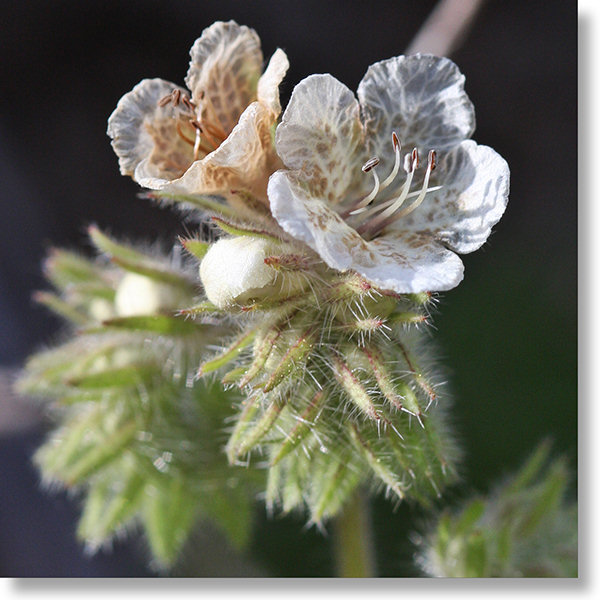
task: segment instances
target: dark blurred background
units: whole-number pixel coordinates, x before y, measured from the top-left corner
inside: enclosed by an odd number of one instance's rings
[[[192,43],[212,21],[234,19],[258,30],[266,59],[279,46],[287,52],[291,65],[282,90],[285,103],[295,83],[311,73],[330,72],[354,90],[370,63],[402,53],[436,3],[430,0],[376,0],[220,2],[136,0],[120,1],[31,0],[3,5],[0,43],[0,317],[0,576],[150,576],[142,543],[134,539],[116,542],[112,552],[87,558],[73,536],[78,502],[64,494],[46,495],[29,460],[47,426],[31,406],[15,407],[8,382],[29,353],[54,340],[61,323],[29,300],[33,290],[44,287],[39,264],[50,245],[86,249],[85,225],[94,222],[130,239],[171,238],[182,229],[177,217],[137,198],[138,186],[120,174],[106,134],[106,121],[120,97],[143,78],[157,76],[183,84]],[[577,3],[560,0],[489,0],[482,8],[466,40],[452,57],[466,76],[466,89],[476,108],[478,126],[474,138],[503,154],[511,168],[511,197],[507,212],[483,250],[465,257],[466,278],[458,288],[443,295],[435,322],[442,363],[447,369],[456,427],[465,450],[464,491],[485,491],[494,481],[516,468],[542,438],[551,437],[556,453],[566,453],[576,467],[577,435]],[[213,553],[205,545],[215,537],[201,532],[192,552],[197,558],[184,574],[214,575],[263,574],[278,576],[327,576],[333,573],[328,540],[293,517],[269,521],[257,506],[257,524],[248,557],[228,555],[221,542]],[[417,511],[376,500],[372,507],[381,576],[415,575],[407,535],[422,520]]]

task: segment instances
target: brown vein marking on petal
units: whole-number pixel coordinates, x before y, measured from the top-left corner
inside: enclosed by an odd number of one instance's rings
[[[170,179],[174,179],[181,176],[187,169],[192,161],[192,154],[189,145],[178,135],[175,123],[172,119],[163,121],[145,122],[145,129],[152,138],[154,143],[152,151],[148,159],[149,164],[153,166],[156,171],[156,175]]]

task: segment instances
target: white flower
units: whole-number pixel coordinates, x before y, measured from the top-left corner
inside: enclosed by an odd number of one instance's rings
[[[276,148],[287,169],[276,172],[270,179],[268,193],[273,216],[287,233],[311,246],[329,266],[340,271],[354,270],[380,288],[402,293],[449,290],[463,278],[463,263],[454,252],[469,253],[482,246],[506,208],[509,184],[508,164],[493,150],[468,139],[474,130],[474,109],[463,88],[464,77],[449,59],[425,55],[395,57],[372,65],[358,87],[358,101],[349,89],[329,74],[309,76],[296,86],[276,134]],[[426,160],[418,154],[428,152]]]
[[[279,49],[274,53],[266,70],[261,77],[263,58],[259,38],[254,30],[231,21],[215,23],[204,31],[191,50],[191,60],[186,80],[190,92],[163,79],[145,79],[121,99],[109,120],[108,131],[114,149],[119,158],[121,173],[131,176],[143,187],[175,194],[220,194],[227,196],[232,190],[248,192],[265,200],[268,177],[279,165],[272,143],[272,129],[281,111],[278,87],[288,68],[286,53]]]

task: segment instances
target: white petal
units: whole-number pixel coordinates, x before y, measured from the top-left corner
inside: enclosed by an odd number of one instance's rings
[[[289,172],[281,170],[272,175],[268,185],[268,194],[272,214],[282,228],[294,238],[304,242],[317,252],[330,267],[343,271],[352,266],[352,249],[358,244],[365,244],[360,235],[346,224],[337,213],[324,202],[308,194]]]
[[[322,201],[306,194],[287,171],[279,171],[270,177],[268,193],[273,215],[284,230],[296,239],[304,242],[317,252],[327,265],[339,271],[355,270],[379,288],[392,290],[398,293],[415,293],[425,291],[443,291],[455,287],[463,278],[463,265],[458,256],[435,241],[430,235],[407,232],[393,232],[369,242],[365,240]]]
[[[491,148],[477,144],[471,140],[467,140],[456,149],[441,158],[439,166],[435,171],[431,185],[443,185],[441,190],[428,194],[424,202],[412,213],[397,221],[394,228],[398,230],[409,230],[415,232],[428,232],[436,239],[443,241],[447,246],[460,253],[468,253],[477,250],[487,239],[493,226],[499,221],[507,205],[509,189],[509,169],[505,160]]]
[[[144,178],[151,177],[168,180],[179,176],[190,165],[192,158],[191,148],[177,133],[175,126],[179,110],[170,104],[163,107],[158,106],[159,101],[177,88],[184,94],[185,90],[163,79],[147,79],[142,81],[120,99],[115,110],[109,118],[107,133],[112,139],[112,146],[119,159],[121,174],[133,176],[140,183],[135,173],[141,162],[146,162]]]
[[[279,92],[279,87],[289,67],[289,62],[284,51],[278,48],[271,58],[267,67],[263,75],[259,78],[257,93],[258,101],[265,105],[278,116],[281,112],[281,108]]]
[[[393,162],[393,153],[390,140],[392,131],[396,132],[404,148],[408,151],[415,147],[424,152],[434,148],[439,152],[450,149],[471,136],[475,126],[474,109],[464,90],[464,77],[453,62],[446,58],[418,54],[409,56],[400,56],[372,64],[359,85],[357,94],[363,111],[363,119],[367,133],[367,140],[372,154],[379,156],[382,161],[382,172],[386,171]]]
[[[394,232],[375,239],[368,243],[369,255],[356,255],[352,268],[380,288],[392,290],[398,293],[415,293],[427,291],[445,291],[456,287],[463,278],[464,267],[459,257],[427,236],[406,232]]]
[[[255,31],[245,26],[241,26],[233,21],[217,22],[204,30],[200,38],[196,40],[190,52],[191,60],[186,82],[194,100],[198,102],[203,92],[209,98],[216,110],[221,126],[229,133],[248,104],[256,99],[257,84],[261,73],[263,58],[259,38]]]
[[[371,178],[361,172],[361,168],[366,158],[358,103],[354,95],[346,86],[330,75],[310,75],[295,87],[276,133],[276,145],[278,154],[288,168],[300,170],[313,196],[334,204],[349,198],[360,199],[360,188],[371,184]]]

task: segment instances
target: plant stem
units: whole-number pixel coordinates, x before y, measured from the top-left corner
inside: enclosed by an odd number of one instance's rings
[[[334,536],[338,577],[355,578],[367,578],[375,576],[374,552],[368,501],[360,489],[354,495],[334,524]]]
[[[405,52],[405,54],[426,53],[442,56],[450,56],[460,45],[466,36],[473,21],[484,0],[440,0],[423,25]]]

